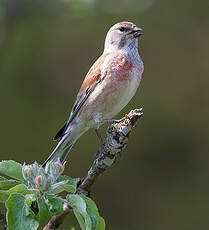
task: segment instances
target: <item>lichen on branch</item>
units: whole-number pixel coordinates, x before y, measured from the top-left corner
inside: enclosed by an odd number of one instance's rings
[[[98,156],[94,161],[91,167],[88,172],[87,176],[81,181],[77,189],[77,193],[86,195],[88,196],[91,190],[91,187],[97,177],[107,169],[113,165],[121,154],[122,150],[127,146],[128,138],[132,130],[135,126],[137,122],[138,119],[143,115],[142,108],[140,109],[136,109],[132,110],[126,115],[121,119],[116,122],[112,123],[107,129],[107,137],[105,141],[104,146],[101,146],[99,150]]]

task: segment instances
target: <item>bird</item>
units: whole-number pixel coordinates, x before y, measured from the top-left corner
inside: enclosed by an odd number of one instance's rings
[[[128,103],[135,94],[140,83],[144,69],[144,65],[138,51],[138,38],[143,34],[141,28],[137,27],[134,23],[125,21],[117,23],[111,27],[107,33],[105,40],[103,53],[92,66],[86,75],[79,91],[68,120],[55,136],[53,140],[59,140],[58,144],[42,165],[44,168],[48,162],[60,161],[62,164],[66,159],[67,155],[77,140],[86,132],[91,128],[95,129],[102,145],[102,138],[98,130],[100,126],[106,122],[112,121],[114,116],[118,114]]]

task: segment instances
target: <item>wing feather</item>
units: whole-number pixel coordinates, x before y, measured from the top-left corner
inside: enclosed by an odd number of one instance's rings
[[[104,73],[101,73],[101,67],[104,62],[105,58],[106,58],[107,54],[103,54],[95,63],[91,68],[87,74],[81,87],[78,94],[72,110],[68,120],[65,124],[57,133],[54,138],[55,141],[63,136],[64,136],[67,129],[70,124],[76,116],[83,105],[89,96],[100,82],[104,79]]]

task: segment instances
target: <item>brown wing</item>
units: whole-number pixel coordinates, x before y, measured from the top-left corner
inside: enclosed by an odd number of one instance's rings
[[[98,81],[99,76],[101,76],[101,67],[104,62],[104,61],[108,54],[103,54],[103,55],[98,58],[98,59],[91,68],[87,74],[83,82],[78,94],[77,98],[78,100],[78,98],[83,92],[97,81]]]
[[[62,137],[65,133],[69,125],[76,116],[78,113],[80,109],[88,97],[95,88],[102,78],[101,75],[102,75],[101,71],[101,67],[104,62],[104,61],[108,54],[103,54],[94,64],[89,71],[86,76],[80,89],[73,107],[72,111],[68,120],[64,126],[58,131],[54,138],[54,140],[56,140]]]

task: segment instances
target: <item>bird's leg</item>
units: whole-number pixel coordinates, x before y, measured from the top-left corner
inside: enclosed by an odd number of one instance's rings
[[[123,120],[125,119],[123,118],[121,119],[107,119],[99,121],[99,123],[112,123],[110,122],[118,123],[122,121]]]
[[[102,145],[103,147],[104,143],[103,139],[98,129],[95,129],[95,131],[99,139],[101,147]]]
[[[125,117],[124,117],[120,119],[107,119],[99,121],[97,122],[101,124],[102,123],[111,123],[115,122],[113,123],[118,123],[122,121],[127,118],[128,118],[128,116],[126,113]],[[102,149],[104,146],[104,142],[100,133],[98,129],[95,129],[95,131],[99,139],[101,147]],[[95,153],[94,158],[96,159],[99,153],[99,150]]]
[[[102,149],[104,146],[104,142],[102,137],[98,129],[95,129],[95,131],[99,139],[99,141]],[[99,149],[95,154],[94,157],[96,159],[99,153]]]

